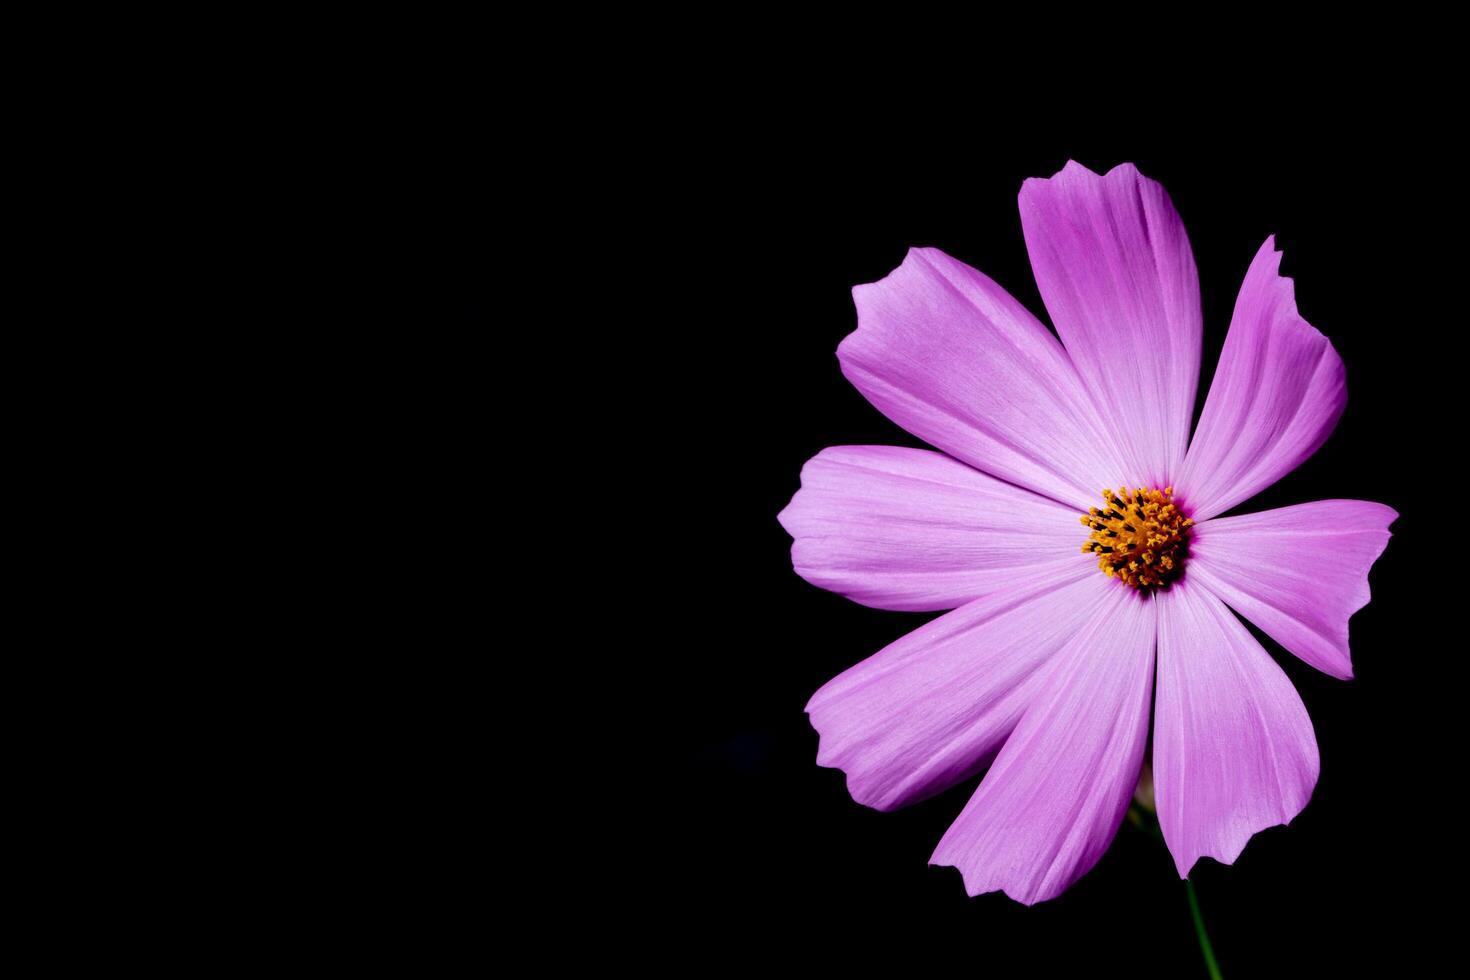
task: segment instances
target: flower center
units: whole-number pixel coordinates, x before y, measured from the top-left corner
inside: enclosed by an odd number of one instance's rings
[[[1180,575],[1187,550],[1186,533],[1194,522],[1184,516],[1172,499],[1173,488],[1128,490],[1125,485],[1119,495],[1109,489],[1101,491],[1108,508],[1092,507],[1080,520],[1093,531],[1081,550],[1098,554],[1098,566],[1108,577],[1116,577],[1135,589],[1149,589],[1165,586]]]

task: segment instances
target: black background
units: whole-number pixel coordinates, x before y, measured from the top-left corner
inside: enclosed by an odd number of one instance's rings
[[[1439,633],[1434,614],[1462,534],[1458,501],[1460,313],[1448,300],[1459,277],[1457,166],[1420,124],[1384,115],[1328,128],[1220,129],[1039,127],[1003,133],[965,124],[936,129],[895,119],[828,132],[731,118],[662,145],[625,220],[640,224],[637,279],[608,298],[633,308],[632,351],[640,366],[621,395],[638,412],[627,433],[641,510],[627,518],[636,553],[636,645],[625,655],[640,696],[631,706],[651,784],[616,788],[606,802],[635,825],[637,843],[625,843],[628,880],[599,915],[627,915],[622,941],[667,952],[673,939],[700,958],[787,967],[955,968],[973,976],[1118,971],[1135,976],[1204,977],[1181,882],[1164,847],[1125,824],[1100,862],[1059,898],[1028,908],[999,893],[967,898],[958,871],[925,863],[979,779],[905,810],[879,814],[849,798],[841,771],[816,766],[817,737],[802,707],[829,678],[938,615],[873,610],[806,583],[792,571],[789,536],[775,518],[798,488],[801,464],[828,445],[926,445],[878,413],[841,375],[834,350],[856,326],[851,287],[887,276],[911,246],[934,246],[986,273],[1049,324],[1024,248],[1016,201],[1025,177],[1053,175],[1071,158],[1100,173],[1126,161],[1163,183],[1183,219],[1199,271],[1205,331],[1196,416],[1208,390],[1240,282],[1258,247],[1273,232],[1302,315],[1331,339],[1347,367],[1348,405],[1331,438],[1303,465],[1231,514],[1338,496],[1380,501],[1400,511],[1388,548],[1371,570],[1372,601],[1350,621],[1355,679],[1344,683],[1313,670],[1252,629],[1297,686],[1316,728],[1322,770],[1312,801],[1294,822],[1256,834],[1233,867],[1203,859],[1193,873],[1225,976],[1240,977],[1393,965],[1414,976],[1451,929],[1445,896],[1460,879],[1455,738],[1464,639]]]

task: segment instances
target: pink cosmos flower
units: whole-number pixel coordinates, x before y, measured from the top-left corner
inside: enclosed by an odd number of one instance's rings
[[[1152,764],[1158,820],[1182,878],[1202,855],[1232,864],[1254,832],[1293,820],[1312,795],[1320,765],[1312,723],[1294,686],[1231,609],[1304,661],[1336,678],[1351,678],[1347,620],[1371,598],[1366,578],[1398,514],[1379,502],[1333,499],[1219,518],[1300,465],[1327,439],[1346,403],[1343,366],[1331,343],[1301,317],[1269,236],[1247,270],[1199,426],[1189,436],[1200,362],[1202,320],[1195,263],[1184,227],[1163,187],[1125,163],[1100,176],[1071,160],[1056,176],[1025,180],[1018,197],[1025,240],[1039,290],[1062,342],[990,278],[934,248],[914,248],[886,279],[853,288],[859,326],[836,350],[844,374],[884,415],[942,452],[886,446],[830,446],[803,465],[800,488],[777,518],[793,538],[793,567],[805,580],[869,606],[897,610],[950,610],[824,684],[805,708],[820,736],[817,764],[844,770],[854,800],[883,811],[940,793],[993,765],[928,862],[959,868],[970,896],[999,889],[1027,905],[1057,896],[1094,865],[1114,837],[1138,782],[1153,708]]]

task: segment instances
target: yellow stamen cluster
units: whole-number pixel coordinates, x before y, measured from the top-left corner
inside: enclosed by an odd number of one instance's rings
[[[1125,485],[1117,495],[1110,488],[1102,492],[1108,508],[1092,507],[1080,520],[1093,531],[1081,551],[1098,553],[1098,567],[1109,577],[1116,577],[1136,589],[1150,589],[1164,586],[1180,575],[1187,550],[1185,535],[1194,522],[1184,517],[1172,499],[1173,488],[1129,490]]]

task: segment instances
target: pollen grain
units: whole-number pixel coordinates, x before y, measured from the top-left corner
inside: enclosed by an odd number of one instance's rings
[[[1092,507],[1080,519],[1092,532],[1081,551],[1097,553],[1099,570],[1136,589],[1147,590],[1165,587],[1181,574],[1187,550],[1187,531],[1195,522],[1184,516],[1172,498],[1174,488],[1130,490],[1124,485],[1119,494],[1108,488],[1102,492],[1107,508]]]

